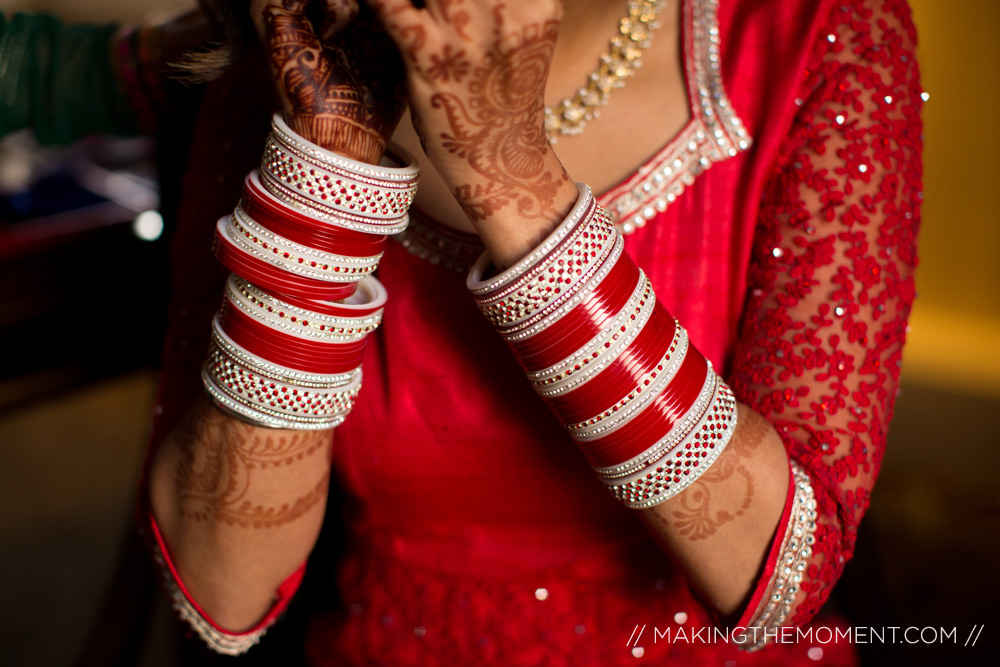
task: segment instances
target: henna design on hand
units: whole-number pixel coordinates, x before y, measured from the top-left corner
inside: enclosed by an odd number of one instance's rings
[[[281,0],[281,6],[267,4],[262,11],[268,57],[278,85],[287,122],[296,132],[319,145],[352,158],[371,163],[378,162],[405,104],[401,85],[404,72],[395,50],[384,33],[375,28],[369,11],[355,20],[350,16],[328,15],[325,20],[326,34],[336,33],[336,42],[324,45],[317,37],[305,12],[308,3],[303,0]],[[354,8],[346,3],[342,13],[352,12]]]
[[[732,442],[724,455],[687,490],[676,497],[680,508],[671,510],[669,523],[691,541],[703,540],[712,536],[724,525],[741,516],[751,505],[755,489],[752,475],[746,464],[769,432],[769,425],[763,417],[750,410],[741,410],[739,417],[741,428],[739,442]],[[722,501],[713,497],[713,491],[718,491],[718,485],[737,477],[743,488],[740,499],[731,488],[726,490],[727,495],[734,494],[721,508]],[[665,524],[669,521],[657,514],[658,519]]]
[[[266,431],[229,419],[213,408],[207,407],[195,411],[178,429],[174,437],[181,455],[176,472],[178,507],[182,516],[199,521],[212,519],[230,525],[257,528],[276,527],[298,519],[326,497],[330,474],[328,470],[306,493],[289,501],[267,506],[253,500],[255,491],[268,490],[267,475],[275,469],[307,463],[311,457],[328,449],[331,442],[329,431],[292,433]]]
[[[562,212],[555,210],[554,203],[560,187],[569,178],[563,173],[556,174],[548,168],[546,158],[551,149],[543,129],[544,89],[558,31],[558,21],[548,21],[543,24],[529,24],[519,32],[497,37],[483,64],[474,69],[468,87],[468,97],[448,92],[435,93],[430,100],[431,109],[441,109],[446,114],[449,131],[439,134],[440,146],[451,155],[463,159],[474,172],[474,178],[455,176],[453,193],[472,222],[482,221],[513,203],[520,216],[527,218],[558,217]],[[459,56],[446,49],[432,62],[441,62]],[[432,69],[427,75],[437,79]]]
[[[463,50],[453,52],[450,44],[445,46],[441,54],[434,54],[430,56],[431,64],[428,68],[428,76],[443,83],[452,82],[460,83],[463,77],[469,73],[471,65],[467,59]]]
[[[471,20],[469,13],[463,9],[452,9],[453,6],[462,5],[465,0],[439,0],[440,9],[445,21],[454,27],[459,37],[465,41],[472,41],[466,30]]]

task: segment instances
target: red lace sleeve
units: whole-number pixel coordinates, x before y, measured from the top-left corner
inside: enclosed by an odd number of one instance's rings
[[[881,463],[900,370],[901,351],[914,293],[913,275],[921,193],[921,93],[914,54],[915,32],[906,3],[898,0],[846,0],[836,5],[817,41],[796,104],[800,107],[762,199],[753,252],[746,312],[731,383],[737,396],[772,422],[784,442],[801,483],[805,474],[815,499],[815,524],[810,553],[802,555],[801,581],[786,601],[791,624],[806,623],[822,605],[853,551],[857,529]],[[770,562],[783,558],[782,538],[794,531],[795,511],[779,532]],[[763,589],[776,583],[765,577],[754,600],[765,600]]]

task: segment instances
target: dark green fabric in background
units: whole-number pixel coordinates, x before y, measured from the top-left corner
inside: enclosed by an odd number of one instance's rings
[[[31,128],[40,144],[46,145],[67,143],[93,133],[134,134],[138,131],[136,121],[111,67],[111,56],[119,26],[112,24],[103,26],[83,25],[64,26],[57,18],[48,15],[17,13],[8,21],[0,12],[0,137],[23,128]]]

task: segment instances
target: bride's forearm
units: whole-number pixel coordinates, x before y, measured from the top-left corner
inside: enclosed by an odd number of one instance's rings
[[[255,427],[227,416],[202,398],[158,451],[150,470],[150,500],[153,513],[169,555],[185,587],[213,621],[230,632],[242,632],[257,623],[272,605],[278,585],[302,564],[315,544],[324,515],[329,477],[331,431],[289,431]]]
[[[692,485],[671,499],[642,512],[649,527],[684,571],[692,585],[710,605],[725,618],[742,610],[760,575],[763,564],[773,540],[787,495],[789,471],[787,455],[779,436],[767,420],[743,404],[738,407],[738,424],[728,445],[715,463]]]
[[[638,503],[645,520],[665,550],[665,556],[676,562],[707,603],[722,617],[728,617],[743,609],[755,589],[774,538],[789,490],[789,465],[783,444],[772,426],[750,408],[740,404],[730,438],[713,443],[711,448],[723,451],[706,460],[694,468],[678,468],[684,472],[677,484],[679,492],[662,488],[647,502]],[[581,239],[574,247],[589,248],[585,257],[575,255],[573,250],[552,251],[543,261],[534,251],[563,220],[543,217],[517,220],[516,211],[500,208],[480,224],[484,242],[497,268],[503,269],[528,256],[529,266],[541,261],[552,265],[549,269],[539,269],[538,277],[516,287],[497,288],[499,294],[519,294],[509,304],[498,296],[486,297],[478,291],[484,313],[502,328],[509,325],[508,340],[523,363],[534,372],[533,382],[581,444],[593,464],[595,453],[591,449],[618,445],[596,443],[630,439],[622,432],[635,427],[634,405],[625,407],[620,413],[613,409],[587,421],[578,421],[579,417],[594,408],[573,407],[577,393],[584,404],[591,404],[606,382],[611,384],[605,390],[618,397],[617,376],[623,369],[610,368],[619,362],[599,357],[622,344],[627,346],[627,357],[638,359],[646,354],[643,349],[659,349],[671,336],[654,343],[663,334],[647,333],[647,339],[629,332],[630,322],[645,322],[640,329],[645,332],[668,326],[672,318],[663,310],[656,326],[648,314],[634,313],[631,319],[614,325],[622,328],[606,344],[588,343],[574,370],[569,366],[559,371],[568,361],[550,366],[555,357],[540,353],[549,334],[536,323],[515,336],[512,332],[522,326],[513,323],[520,318],[537,319],[557,302],[567,301],[561,293],[573,294],[581,275],[614,274],[605,271],[594,273],[603,261],[604,249],[610,241],[602,241],[605,227],[598,225],[583,234],[598,234],[600,238]],[[685,366],[679,360],[688,358],[678,352],[672,370],[666,360],[651,370],[652,375],[643,382],[641,374],[634,379],[638,384],[622,403],[641,402],[641,396],[658,395],[655,380],[665,374],[673,379],[657,402],[675,391],[683,393]],[[650,476],[674,477],[672,458],[647,467]],[[593,361],[595,378],[572,381],[573,373],[586,373],[584,364]],[[641,484],[630,482],[622,489],[626,497],[635,492],[641,495],[649,491]],[[617,422],[621,428],[602,437],[598,426],[605,417],[609,424]],[[648,406],[642,417],[659,413],[672,401],[683,402],[678,395],[660,406]],[[630,285],[636,280],[637,290],[645,280],[636,275],[631,278],[615,278]],[[654,461],[665,454],[654,446],[646,454]],[[515,268],[496,280],[506,282],[523,269]],[[610,473],[608,484],[622,485],[624,479]],[[662,492],[670,499],[655,504],[655,495]],[[563,225],[575,216],[586,215],[578,206]],[[688,418],[702,419],[693,405]],[[559,346],[556,341],[569,334],[563,332],[555,335],[551,344]],[[687,447],[694,453],[700,445],[693,440]],[[638,290],[637,307],[647,302]],[[690,358],[702,358],[696,350],[688,350]],[[696,480],[685,488],[688,473]],[[551,302],[541,296],[550,288]],[[605,267],[618,266],[614,260],[609,260]],[[670,420],[668,409],[661,417]],[[622,259],[623,265],[632,265],[630,260]],[[631,451],[624,458],[631,458],[637,452]],[[685,451],[678,444],[679,456]],[[631,471],[625,476],[631,478],[636,472]],[[629,307],[620,311],[627,316]],[[611,367],[598,371],[609,362]],[[532,344],[532,339],[546,339]],[[550,370],[536,370],[549,365]],[[507,314],[502,307],[513,309]],[[523,337],[534,331],[534,336]],[[682,350],[687,345],[678,343]]]

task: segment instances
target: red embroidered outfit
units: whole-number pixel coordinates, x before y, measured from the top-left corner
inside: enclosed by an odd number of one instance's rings
[[[655,285],[657,295],[744,402],[772,421],[813,490],[818,519],[791,622],[806,623],[821,605],[849,556],[884,449],[913,287],[920,192],[920,92],[914,55],[915,32],[905,3],[897,0],[810,2],[684,0],[682,36],[692,119],[680,135],[628,180],[600,198],[626,231],[626,249]],[[639,653],[655,661],[764,663],[806,661],[806,645],[783,645],[748,654],[726,644],[676,640],[676,631],[712,625],[711,617],[635,514],[606,493],[573,443],[545,408],[465,290],[464,276],[453,271],[476,256],[469,238],[416,222],[401,244],[390,243],[378,273],[390,296],[382,324],[367,352],[364,389],[349,420],[335,431],[334,475],[346,500],[341,507],[350,535],[339,578],[344,609],[313,621],[307,653],[315,664],[489,664],[604,665],[633,663]],[[157,432],[166,433],[200,389],[198,373],[225,272],[209,258],[212,223],[238,199],[241,177],[258,159],[268,119],[232,121],[239,94],[224,82],[209,93],[197,135],[217,141],[194,157],[174,245],[179,261]],[[763,602],[789,522],[788,509],[744,622]],[[689,507],[691,531],[710,531],[705,507]],[[844,648],[828,647],[828,658],[847,659]],[[629,644],[637,626],[648,626],[644,638]]]

